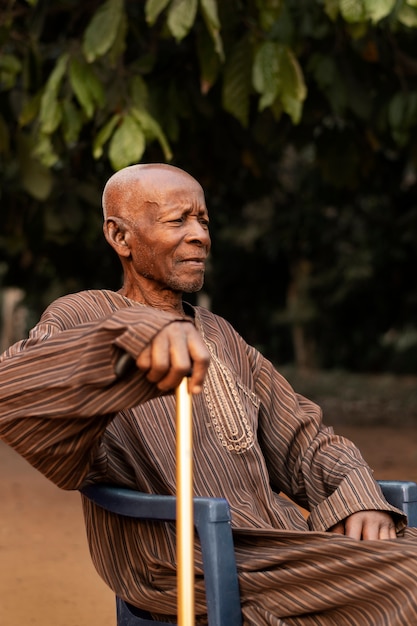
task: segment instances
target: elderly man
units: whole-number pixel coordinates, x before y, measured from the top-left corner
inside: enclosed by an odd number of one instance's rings
[[[7,350],[1,359],[0,435],[44,475],[64,489],[77,489],[92,482],[111,482],[148,492],[175,494],[175,405],[172,391],[188,371],[194,418],[194,494],[227,497],[231,507],[244,622],[245,626],[303,625],[340,626],[401,626],[417,624],[417,532],[407,528],[404,516],[384,500],[369,468],[354,445],[322,424],[320,408],[295,392],[269,361],[243,340],[225,320],[203,308],[185,303],[182,295],[200,290],[210,246],[209,221],[203,190],[195,179],[176,167],[160,164],[130,166],[113,175],[103,193],[104,235],[120,259],[125,277],[120,291],[95,290],[64,296],[50,305],[28,338]],[[134,521],[118,518],[85,501],[84,508],[88,536],[100,536],[100,543],[90,540],[91,555],[98,571],[114,592],[135,606],[148,608],[159,619],[176,620],[175,534],[173,526],[141,522],[139,534]],[[196,551],[196,619],[199,624],[207,623],[200,553]],[[307,521],[298,508],[280,492],[311,512]]]

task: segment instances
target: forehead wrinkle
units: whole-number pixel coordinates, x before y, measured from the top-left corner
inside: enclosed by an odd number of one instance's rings
[[[134,215],[130,205],[133,204],[135,214],[141,208],[148,204],[150,209],[161,206],[158,200],[150,200],[149,195],[156,196],[158,181],[161,187],[161,193],[171,185],[175,186],[175,182],[182,178],[185,183],[201,186],[191,175],[177,167],[166,164],[139,164],[126,167],[114,174],[107,182],[104,189],[102,198],[103,212],[105,219],[110,215],[125,217]]]

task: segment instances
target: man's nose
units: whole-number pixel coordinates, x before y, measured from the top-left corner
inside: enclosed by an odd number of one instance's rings
[[[190,243],[198,243],[205,246],[210,246],[211,241],[209,231],[207,227],[196,221],[191,224],[188,230],[186,239]]]

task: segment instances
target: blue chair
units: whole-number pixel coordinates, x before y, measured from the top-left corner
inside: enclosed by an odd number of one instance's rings
[[[194,521],[201,544],[207,605],[208,626],[241,626],[242,622],[237,572],[234,551],[229,505],[225,499],[197,497],[194,501]],[[111,512],[124,516],[150,520],[171,521],[176,520],[176,497],[141,493],[130,489],[110,485],[96,484],[82,489],[82,493],[96,504]],[[402,481],[378,481],[387,500],[408,515],[409,525],[417,527],[417,483]],[[154,621],[148,612],[134,607],[117,597],[116,601],[117,619],[117,626],[173,626],[164,622]]]
[[[385,480],[378,481],[386,499],[389,503],[401,510],[408,516],[408,525],[411,527],[417,527],[417,485],[415,482],[407,481]]]

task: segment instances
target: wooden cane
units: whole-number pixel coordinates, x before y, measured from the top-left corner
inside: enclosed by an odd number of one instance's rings
[[[192,402],[191,395],[188,391],[188,378],[185,377],[176,390],[176,478],[177,500],[177,538],[176,542],[177,552],[177,602],[178,626],[194,626],[195,609],[194,604],[194,527],[193,504],[193,487],[192,483],[193,471],[192,446]]]

